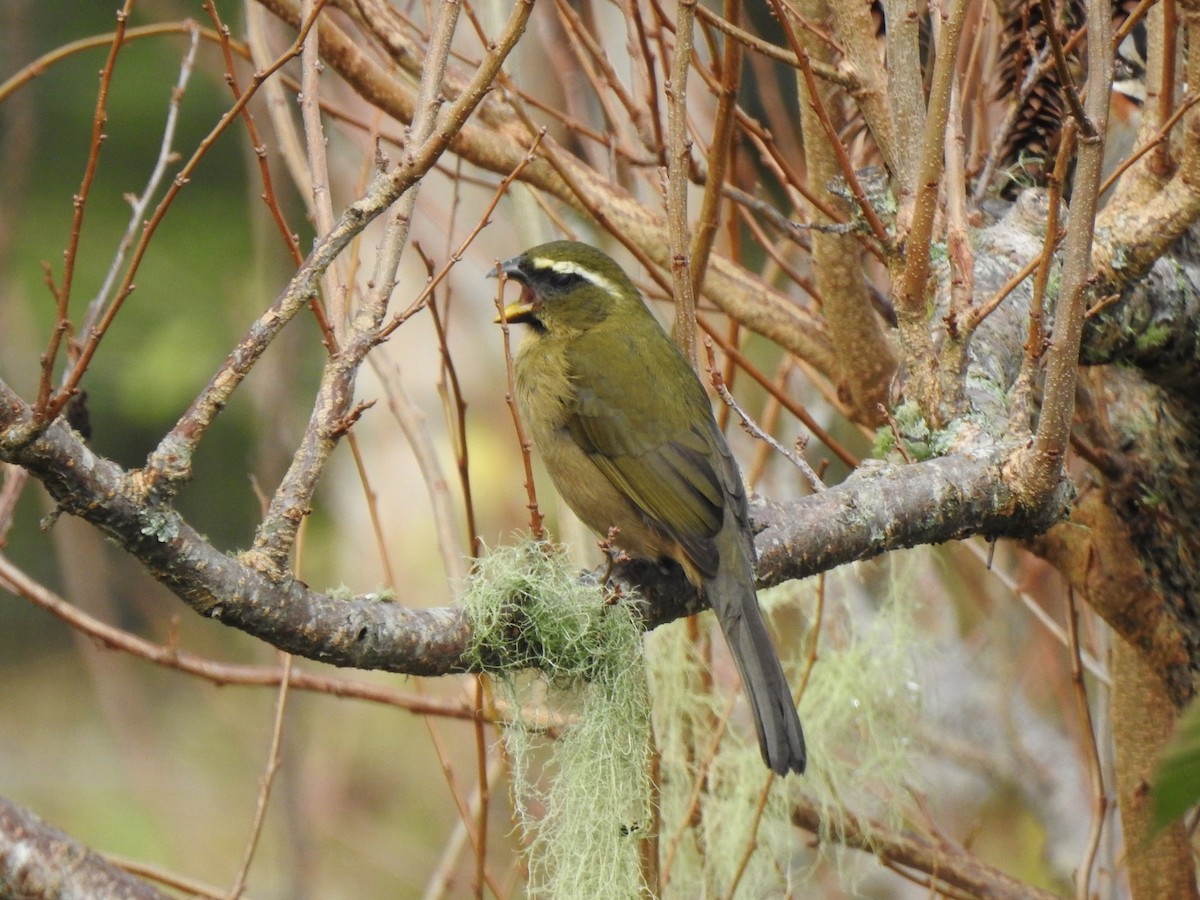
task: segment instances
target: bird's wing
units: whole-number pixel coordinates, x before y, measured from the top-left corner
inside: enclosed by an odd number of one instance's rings
[[[710,578],[717,570],[718,554],[714,539],[723,523],[727,489],[717,468],[729,469],[728,451],[713,422],[707,397],[692,373],[671,368],[666,383],[655,383],[650,372],[635,362],[614,378],[610,360],[587,355],[589,361],[572,367],[577,396],[566,423],[573,438],[617,489],[627,496],[642,513],[681,545],[695,567]],[[677,358],[680,366],[688,367],[682,357]]]

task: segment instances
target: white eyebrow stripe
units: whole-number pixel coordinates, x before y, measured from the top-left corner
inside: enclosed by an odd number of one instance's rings
[[[619,295],[619,289],[615,283],[594,270],[570,260],[552,259],[545,257],[536,257],[531,260],[536,270],[549,270],[563,275],[574,274],[603,289],[613,296]]]

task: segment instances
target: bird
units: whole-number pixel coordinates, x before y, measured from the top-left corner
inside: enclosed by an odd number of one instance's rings
[[[513,361],[515,396],[523,425],[562,499],[594,533],[608,537],[630,557],[678,562],[690,583],[703,589],[715,613],[750,702],[763,761],[775,774],[804,773],[807,748],[791,691],[757,602],[754,573],[756,559],[743,480],[695,370],[646,305],[635,285],[615,260],[597,248],[581,242],[560,240],[536,246],[500,264],[489,274],[520,283],[521,293],[496,320],[529,326]]]

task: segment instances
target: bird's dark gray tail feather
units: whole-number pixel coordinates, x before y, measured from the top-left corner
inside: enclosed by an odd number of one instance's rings
[[[752,585],[732,573],[721,572],[705,586],[740,675],[753,712],[762,756],[768,767],[781,776],[790,771],[802,774],[806,765],[806,750],[802,730],[791,692],[762,615]]]

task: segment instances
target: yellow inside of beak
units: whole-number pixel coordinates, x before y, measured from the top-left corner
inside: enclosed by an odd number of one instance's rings
[[[520,322],[525,320],[532,314],[534,307],[526,298],[522,298],[511,303],[504,307],[502,317],[498,317],[493,321],[498,324],[503,321],[512,322]]]

